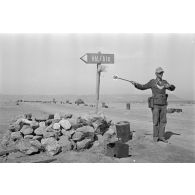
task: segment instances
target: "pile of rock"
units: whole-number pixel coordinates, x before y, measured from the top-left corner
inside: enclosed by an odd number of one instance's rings
[[[47,152],[47,154],[52,156],[60,152],[64,152],[72,150],[76,150],[78,151],[82,150],[87,149],[94,145],[98,145],[102,140],[106,140],[111,139],[116,136],[115,126],[111,122],[111,120],[107,120],[105,116],[99,115],[87,115],[76,117],[71,114],[63,114],[58,113],[54,114],[51,114],[39,117],[33,117],[32,114],[27,114],[20,116],[13,120],[9,126],[8,130],[3,137],[1,144],[5,149],[13,146],[26,155],[30,155],[35,154],[41,152]]]

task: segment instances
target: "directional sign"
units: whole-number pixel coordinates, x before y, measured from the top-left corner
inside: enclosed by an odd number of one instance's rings
[[[85,63],[90,64],[99,64],[97,63],[106,64],[114,64],[114,54],[110,54],[94,53],[87,53],[80,58],[80,59],[84,61]]]
[[[102,70],[103,72],[103,66],[102,68],[101,64],[114,64],[114,54],[103,54],[100,52],[96,53],[87,53],[80,58],[83,61],[88,64],[97,64],[96,81],[96,113],[98,113],[99,96],[100,86],[100,77]]]

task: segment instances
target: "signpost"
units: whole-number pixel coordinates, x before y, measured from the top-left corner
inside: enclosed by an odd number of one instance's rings
[[[87,53],[80,58],[82,60],[86,63],[89,64],[99,64],[97,63],[106,64],[114,64],[114,54],[103,54],[100,52],[96,53]]]
[[[100,52],[96,53],[87,53],[80,58],[83,61],[87,64],[97,64],[96,81],[96,113],[98,113],[99,96],[100,86],[100,76],[102,71],[101,70],[101,64],[114,64],[114,54],[103,54]]]

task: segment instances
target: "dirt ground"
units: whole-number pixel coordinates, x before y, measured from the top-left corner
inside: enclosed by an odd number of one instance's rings
[[[110,104],[108,108],[100,108],[100,112],[104,113],[106,117],[110,118],[113,122],[126,121],[130,121],[131,131],[133,131],[133,139],[128,142],[130,150],[128,158],[113,158],[105,156],[102,150],[102,146],[91,148],[82,152],[78,152],[72,151],[64,153],[61,153],[53,157],[51,162],[56,163],[130,163],[191,163],[195,162],[195,104],[183,104],[171,105],[168,107],[178,108],[182,108],[183,112],[181,113],[167,114],[168,121],[165,138],[170,142],[168,144],[161,142],[153,143],[152,138],[152,117],[151,112],[145,103],[131,104],[131,109],[126,111],[125,106],[127,105],[118,103],[116,104]],[[21,103],[18,107],[15,102],[7,102],[5,103],[1,103],[0,108],[0,141],[4,132],[7,131],[8,125],[11,119],[22,113],[31,113],[36,116],[45,113],[53,113],[60,112],[71,113],[77,116],[88,113],[94,113],[94,108],[82,105],[78,106],[74,104],[71,105],[67,104],[58,104],[26,103]],[[19,163],[24,162],[35,162],[51,158],[44,153],[40,153],[32,156],[24,156],[14,159],[11,154],[8,159],[0,158],[0,162],[15,162]]]

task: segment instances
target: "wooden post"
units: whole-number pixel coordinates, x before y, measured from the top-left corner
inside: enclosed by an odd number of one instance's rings
[[[97,115],[98,111],[99,98],[100,84],[100,76],[101,72],[99,71],[99,67],[101,64],[102,63],[98,63],[97,66],[96,81],[96,111],[95,112]]]

